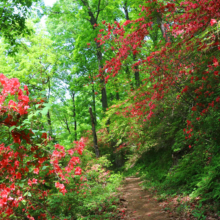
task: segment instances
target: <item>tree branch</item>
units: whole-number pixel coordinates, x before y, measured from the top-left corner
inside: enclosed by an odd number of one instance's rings
[[[101,0],[99,0],[98,4],[98,8],[96,18],[95,18],[97,22],[97,20],[100,12],[100,8]]]

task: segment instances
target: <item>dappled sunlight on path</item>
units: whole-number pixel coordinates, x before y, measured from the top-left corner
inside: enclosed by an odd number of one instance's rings
[[[151,194],[148,192],[142,189],[139,185],[141,182],[140,178],[130,177],[125,179],[124,184],[120,189],[121,196],[120,199],[123,203],[124,207],[121,211],[124,213],[122,219],[137,220],[164,220],[171,219],[166,212],[162,210],[162,208],[158,202],[153,199]]]

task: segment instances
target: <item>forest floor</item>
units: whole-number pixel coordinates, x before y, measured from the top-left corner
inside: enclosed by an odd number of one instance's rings
[[[128,177],[130,178],[125,178],[124,183],[119,189],[121,206],[120,207],[121,219],[132,220],[161,220],[174,219],[168,216],[170,215],[164,211],[162,205],[158,203],[156,199],[154,199],[151,193],[147,191],[142,189],[140,185],[142,183],[141,182],[140,178],[134,177]]]

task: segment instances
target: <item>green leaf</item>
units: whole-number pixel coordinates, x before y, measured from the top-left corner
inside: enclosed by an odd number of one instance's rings
[[[43,170],[47,169],[49,167],[47,166],[43,166],[42,169]]]
[[[10,132],[17,127],[15,126],[13,126],[9,128],[9,130]]]
[[[24,185],[24,183],[19,183],[18,185],[22,188]]]

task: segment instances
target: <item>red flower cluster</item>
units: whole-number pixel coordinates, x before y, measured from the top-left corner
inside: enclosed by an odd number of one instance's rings
[[[47,133],[42,133],[41,138],[42,145],[39,148],[39,144],[35,144],[35,140],[32,138],[33,132],[29,129],[18,130],[17,128],[11,129],[11,136],[15,142],[6,147],[4,143],[0,143],[0,178],[6,180],[0,184],[0,218],[5,215],[8,220],[10,215],[16,214],[16,211],[20,206],[24,200],[27,205],[25,212],[24,218],[34,219],[30,214],[28,210],[31,209],[35,210],[38,206],[33,200],[39,201],[40,204],[47,195],[47,192],[40,185],[48,184],[52,187],[54,187],[54,180],[58,180],[55,185],[61,193],[65,194],[67,191],[64,184],[69,182],[68,178],[77,175],[81,175],[81,168],[75,165],[80,164],[80,157],[74,156],[75,152],[81,155],[84,149],[85,145],[82,141],[76,142],[76,147],[67,151],[64,147],[58,144],[55,144],[55,148],[51,153],[46,147],[51,138],[47,138]],[[29,95],[27,86],[25,85],[23,91],[17,78],[9,79],[2,74],[0,74],[0,126],[4,125],[8,127],[19,126],[26,117],[30,103],[28,95]],[[66,161],[68,162],[67,167],[63,168],[59,165]],[[33,196],[29,197],[29,192]],[[60,181],[64,181],[64,183],[59,183]],[[41,213],[42,217],[45,213]]]
[[[143,81],[142,85],[135,92],[131,89],[134,99],[129,107],[126,103],[123,110],[116,110],[116,114],[129,118],[135,118],[151,126],[151,119],[158,115],[163,111],[160,107],[174,105],[173,110],[183,103],[189,103],[189,111],[191,109],[190,124],[186,123],[187,128],[185,137],[186,141],[191,141],[198,132],[197,128],[201,122],[208,114],[219,109],[219,68],[220,58],[219,54],[220,46],[219,38],[217,28],[220,18],[220,0],[211,0],[183,1],[179,4],[165,1],[161,2],[156,0],[152,1],[148,0],[144,6],[140,6],[142,11],[139,18],[132,21],[128,20],[122,25],[116,21],[114,24],[105,23],[107,35],[99,35],[96,41],[101,45],[107,41],[113,45],[115,50],[116,55],[110,60],[106,62],[98,77],[102,77],[102,72],[108,74],[105,78],[106,83],[114,77],[125,72],[122,67],[130,57],[137,56],[137,60],[132,66],[133,72],[137,71],[137,66],[141,78],[147,77]],[[143,56],[146,50],[142,50],[143,47],[148,47],[146,38],[155,26],[154,23],[161,17],[161,23],[157,25],[160,28],[164,38],[164,43],[159,41],[160,50],[150,52]],[[173,103],[166,103],[167,100],[171,100],[172,94],[176,94]],[[208,38],[201,38],[201,33],[205,36],[211,36]],[[113,48],[109,46],[109,51]],[[126,30],[129,25],[129,31]]]

